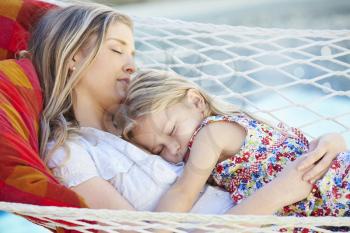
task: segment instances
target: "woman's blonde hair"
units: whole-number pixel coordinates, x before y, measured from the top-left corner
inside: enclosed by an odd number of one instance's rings
[[[49,156],[49,151],[47,151],[47,145],[49,140],[53,140],[55,145],[51,151],[50,149],[50,154],[60,146],[64,145],[64,143],[69,136],[77,132],[79,125],[74,115],[73,108],[73,89],[79,81],[87,67],[92,63],[104,40],[109,26],[113,23],[122,23],[127,25],[131,28],[133,27],[131,19],[124,15],[117,12],[112,8],[98,4],[76,4],[54,9],[48,12],[38,23],[32,33],[29,45],[29,53],[36,70],[39,77],[43,93],[44,105],[40,125],[40,156],[47,161]],[[88,43],[92,38],[95,40],[94,46],[87,48],[87,55],[73,73],[70,69],[69,65],[75,54],[82,48],[86,48]]]
[[[236,106],[227,103],[213,97],[208,94],[195,83],[173,72],[157,70],[145,70],[137,73],[136,77],[130,83],[125,101],[118,111],[114,118],[114,123],[122,136],[126,139],[132,141],[133,137],[132,130],[136,125],[137,123],[136,119],[145,115],[163,110],[183,100],[189,90],[195,90],[202,96],[207,107],[207,112],[205,113],[205,117],[213,115],[226,115],[234,113],[242,113],[241,109]]]

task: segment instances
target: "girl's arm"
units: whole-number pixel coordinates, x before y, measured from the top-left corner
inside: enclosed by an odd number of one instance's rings
[[[225,122],[215,122],[204,127],[197,134],[192,147],[189,159],[186,164],[182,175],[164,196],[163,195],[155,211],[182,212],[186,212],[190,210],[197,199],[213,169],[222,153],[234,153],[238,151],[243,143],[245,136],[245,130],[240,126],[238,124]]]
[[[183,174],[161,199],[155,211],[182,212],[186,212],[190,210],[216,164],[221,153],[235,153],[240,149],[245,137],[245,132],[243,128],[233,123],[221,122],[216,122],[206,126],[198,133],[193,145],[189,159],[186,164]],[[294,161],[289,163],[277,176],[274,180],[257,191],[227,212],[227,214],[272,214],[281,208],[299,201],[307,197],[311,190],[312,185],[307,182],[302,180],[302,176],[309,170],[314,168],[314,163],[300,170],[297,168],[306,157],[299,157]]]
[[[227,212],[229,214],[271,214],[283,207],[301,200],[307,197],[311,189],[311,185],[307,184],[306,182],[313,184],[317,179],[321,178],[328,169],[333,159],[341,152],[347,151],[346,144],[344,139],[339,133],[331,133],[322,136],[310,143],[310,151],[295,161],[290,163],[274,180],[260,189]]]
[[[112,185],[105,180],[99,177],[94,177],[78,185],[70,188],[84,198],[86,203],[90,208],[103,209],[112,209],[135,210],[133,206],[126,200],[124,198]]]

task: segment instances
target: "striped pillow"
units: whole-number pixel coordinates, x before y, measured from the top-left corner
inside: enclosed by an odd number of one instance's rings
[[[13,58],[18,51],[26,49],[30,31],[35,24],[42,15],[49,9],[55,7],[55,5],[40,1],[34,0],[2,0],[0,3],[0,60]]]

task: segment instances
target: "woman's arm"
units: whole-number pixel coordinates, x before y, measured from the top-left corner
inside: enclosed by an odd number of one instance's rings
[[[86,146],[79,141],[72,141],[67,141],[64,147],[63,146],[56,150],[48,163],[49,167],[55,176],[59,178],[65,186],[69,187],[74,191],[84,198],[87,205],[91,208],[122,209],[133,210],[133,208],[110,183],[100,177],[94,161],[91,157]],[[69,155],[67,152],[67,147],[69,150]]]
[[[186,212],[190,210],[197,199],[219,158],[222,153],[233,153],[239,150],[245,138],[245,130],[240,126],[236,124],[225,122],[215,122],[203,127],[196,137],[192,146],[190,157],[185,166],[183,174],[161,199],[155,211],[182,212]]]
[[[112,185],[105,180],[99,177],[94,177],[78,185],[70,188],[84,198],[86,203],[90,208],[103,209],[110,209],[131,210],[135,210],[133,206],[126,200],[124,198]]]

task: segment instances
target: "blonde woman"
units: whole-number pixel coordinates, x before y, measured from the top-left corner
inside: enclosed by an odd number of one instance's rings
[[[40,78],[44,96],[44,109],[42,113],[40,129],[41,139],[40,138],[41,155],[55,176],[61,180],[62,184],[72,189],[83,197],[88,205],[92,208],[126,209],[130,210],[139,209],[151,210],[155,208],[160,197],[175,179],[173,167],[166,163],[157,156],[149,156],[143,151],[118,137],[113,134],[114,130],[112,126],[108,124],[110,115],[116,111],[125,97],[131,74],[135,71],[134,56],[134,44],[132,23],[129,17],[121,14],[110,8],[96,4],[91,5],[73,5],[53,10],[42,18],[32,33],[29,49],[33,63]],[[328,138],[321,138],[314,157],[326,155],[334,155],[338,150],[329,145],[324,143]],[[305,187],[303,182],[295,179],[299,186]],[[338,136],[333,136],[332,140],[341,141]],[[269,202],[270,207],[280,203]],[[285,178],[289,175],[293,178],[294,174],[286,174]]]
[[[40,131],[41,137],[40,143],[41,155],[55,176],[66,186],[72,189],[82,196],[91,208],[97,208],[150,210],[154,209],[160,197],[176,178],[179,167],[170,165],[158,157],[150,157],[143,151],[114,135],[112,125],[108,124],[111,113],[115,112],[124,98],[131,74],[135,71],[134,56],[135,51],[133,35],[132,22],[128,16],[120,14],[113,9],[99,4],[84,4],[82,5],[73,5],[53,10],[43,17],[32,32],[32,37],[29,44],[29,52],[40,79],[44,97],[44,109],[42,114]],[[197,212],[217,213],[233,206],[227,201],[223,201],[220,208],[208,205],[205,200],[219,198],[228,200],[228,196],[223,191],[210,189],[196,208]],[[163,171],[163,176],[157,175],[154,171]]]
[[[120,110],[120,115],[116,115],[116,121],[122,128],[122,135],[132,142],[172,163],[186,162],[184,173],[173,186],[162,198],[157,210],[164,211],[188,211],[192,207],[202,188],[208,181],[223,188],[230,193],[234,204],[237,208],[233,208],[229,213],[243,213],[257,212],[262,202],[264,206],[273,199],[280,199],[284,195],[288,196],[301,191],[296,189],[304,190],[307,197],[304,201],[302,197],[281,202],[283,208],[271,209],[279,215],[314,216],[328,215],[333,216],[350,216],[350,152],[341,153],[335,158],[327,156],[329,160],[333,160],[330,167],[324,163],[320,165],[322,171],[306,178],[303,186],[295,187],[295,182],[299,183],[300,174],[290,178],[290,185],[286,187],[279,184],[284,178],[278,175],[285,169],[290,170],[287,164],[299,162],[310,147],[308,140],[297,128],[273,127],[266,123],[232,105],[218,101],[209,95],[194,83],[185,78],[170,72],[155,70],[141,72],[130,84],[124,105]],[[256,205],[247,204],[248,198],[255,193],[266,195],[260,195],[260,201],[255,197]],[[272,191],[261,190],[269,184],[273,187]],[[303,172],[309,170],[308,166],[304,164]],[[308,161],[318,162],[314,158]],[[262,213],[266,213],[262,207]]]

